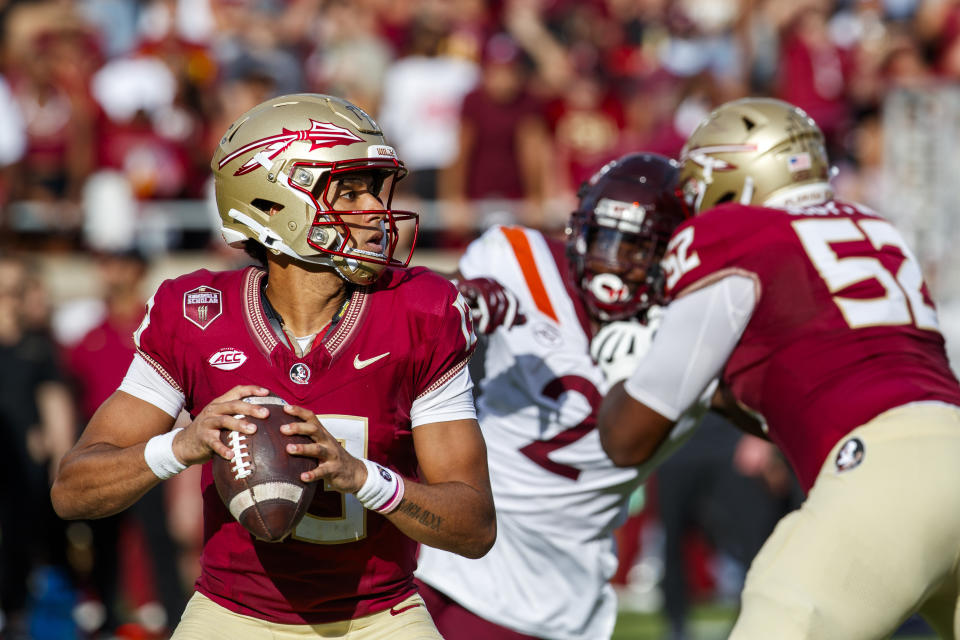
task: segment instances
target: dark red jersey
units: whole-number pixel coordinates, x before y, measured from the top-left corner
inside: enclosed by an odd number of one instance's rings
[[[859,206],[833,201],[820,205],[791,210],[724,204],[693,218],[675,231],[665,261],[668,295],[678,296],[731,274],[747,275],[755,281],[757,298],[752,317],[721,374],[740,402],[766,417],[771,438],[787,456],[805,489],[810,489],[829,450],[843,435],[888,409],[914,401],[940,401],[960,405],[960,387],[949,366],[934,307],[914,256],[891,224]]]
[[[338,325],[304,357],[298,357],[271,329],[259,295],[263,270],[251,268],[219,273],[200,271],[163,283],[148,306],[148,316],[137,335],[138,350],[170,384],[185,393],[186,409],[194,416],[212,400],[239,384],[260,384],[288,402],[314,410],[323,425],[355,456],[365,457],[413,479],[418,475],[409,413],[414,399],[442,385],[464,367],[474,345],[463,302],[450,282],[422,268],[387,270],[373,286],[355,289]],[[204,543],[197,589],[234,612],[282,623],[318,623],[358,617],[390,607],[412,594],[416,544],[381,516],[363,508],[354,496],[320,488],[306,516],[289,539],[278,544],[256,541],[232,516],[218,497],[209,462],[203,466]]]

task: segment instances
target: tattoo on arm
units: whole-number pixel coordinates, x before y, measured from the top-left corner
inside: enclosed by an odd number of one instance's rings
[[[443,518],[433,513],[422,508],[418,505],[407,500],[404,498],[398,508],[398,511],[418,521],[420,524],[436,531],[440,531]]]

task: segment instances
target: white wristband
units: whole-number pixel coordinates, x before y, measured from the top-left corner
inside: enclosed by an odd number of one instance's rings
[[[177,459],[173,451],[173,441],[177,433],[184,428],[180,427],[153,437],[146,444],[144,451],[144,458],[147,464],[156,476],[162,480],[172,477],[188,467]]]
[[[358,499],[364,507],[382,514],[386,514],[395,510],[402,500],[404,493],[404,483],[401,476],[365,458],[360,458],[367,470],[367,478],[363,485],[355,494]]]

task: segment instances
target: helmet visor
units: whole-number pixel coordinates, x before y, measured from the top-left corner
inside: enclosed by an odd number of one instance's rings
[[[587,271],[595,273],[610,272],[616,273],[634,289],[643,281],[654,254],[653,240],[640,234],[622,231],[616,228],[595,225],[591,225],[586,228],[584,263]]]

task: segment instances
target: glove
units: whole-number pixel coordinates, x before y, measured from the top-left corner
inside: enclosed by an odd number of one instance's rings
[[[465,299],[470,308],[475,330],[482,335],[488,335],[498,328],[509,329],[514,326],[521,325],[526,322],[526,318],[519,310],[519,304],[515,295],[494,279],[482,277],[457,281],[456,286]]]
[[[591,355],[598,364],[605,377],[609,387],[629,377],[636,369],[639,362],[649,349],[660,316],[656,316],[656,319],[645,325],[633,320],[612,322],[604,326],[591,341],[590,350]]]

